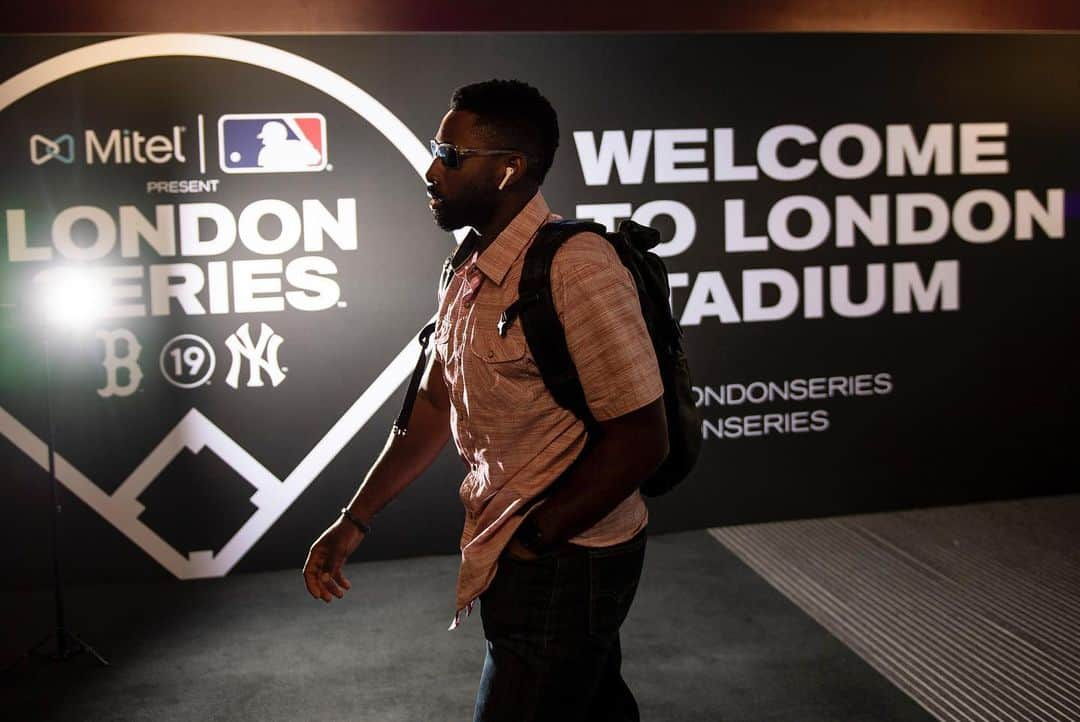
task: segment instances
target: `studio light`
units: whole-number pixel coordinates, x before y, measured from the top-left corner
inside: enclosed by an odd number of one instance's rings
[[[51,640],[55,640],[55,651],[49,656],[54,660],[64,660],[84,652],[92,656],[103,666],[108,666],[109,662],[67,627],[61,569],[61,506],[56,473],[56,427],[54,411],[54,392],[50,356],[51,336],[56,336],[53,342],[60,340],[60,329],[76,331],[90,326],[92,322],[103,317],[109,299],[106,286],[91,270],[74,267],[60,267],[41,272],[36,278],[27,306],[27,318],[33,320],[42,341],[48,427],[47,463],[52,499],[51,528],[55,610],[55,629],[2,671],[8,672],[32,657]],[[45,320],[45,324],[38,324],[33,311]],[[9,308],[19,309],[19,304],[4,304]]]
[[[52,326],[74,329],[83,328],[103,315],[108,302],[107,289],[91,270],[68,267],[48,270],[38,277],[40,307],[44,319]]]

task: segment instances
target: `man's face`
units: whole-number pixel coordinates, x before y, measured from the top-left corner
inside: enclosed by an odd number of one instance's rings
[[[469,155],[459,159],[457,168],[448,168],[439,158],[434,158],[425,175],[431,200],[428,205],[439,228],[449,231],[466,226],[482,227],[492,216],[499,199],[497,187],[506,160],[505,156],[481,156]],[[451,110],[444,116],[434,139],[440,143],[448,143],[464,148],[487,149],[493,148],[491,141],[476,125],[477,116],[472,112]]]

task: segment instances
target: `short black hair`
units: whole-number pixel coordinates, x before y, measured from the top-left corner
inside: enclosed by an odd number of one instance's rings
[[[490,132],[494,140],[510,149],[519,150],[532,157],[528,173],[541,185],[552,164],[559,141],[559,131],[556,113],[548,100],[535,88],[519,80],[492,79],[458,88],[452,95],[450,110],[472,112],[478,116],[481,127]]]

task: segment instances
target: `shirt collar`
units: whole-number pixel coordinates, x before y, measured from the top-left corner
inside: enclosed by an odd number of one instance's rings
[[[501,284],[511,266],[531,239],[550,216],[550,209],[539,190],[497,237],[479,256],[475,265],[497,285]]]

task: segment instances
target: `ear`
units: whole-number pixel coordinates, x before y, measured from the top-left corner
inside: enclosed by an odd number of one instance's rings
[[[528,161],[523,155],[515,154],[507,156],[505,163],[500,165],[499,175],[497,184],[502,186],[504,190],[513,186],[521,182],[525,177],[528,167]],[[512,174],[507,177],[507,169],[513,170]]]

